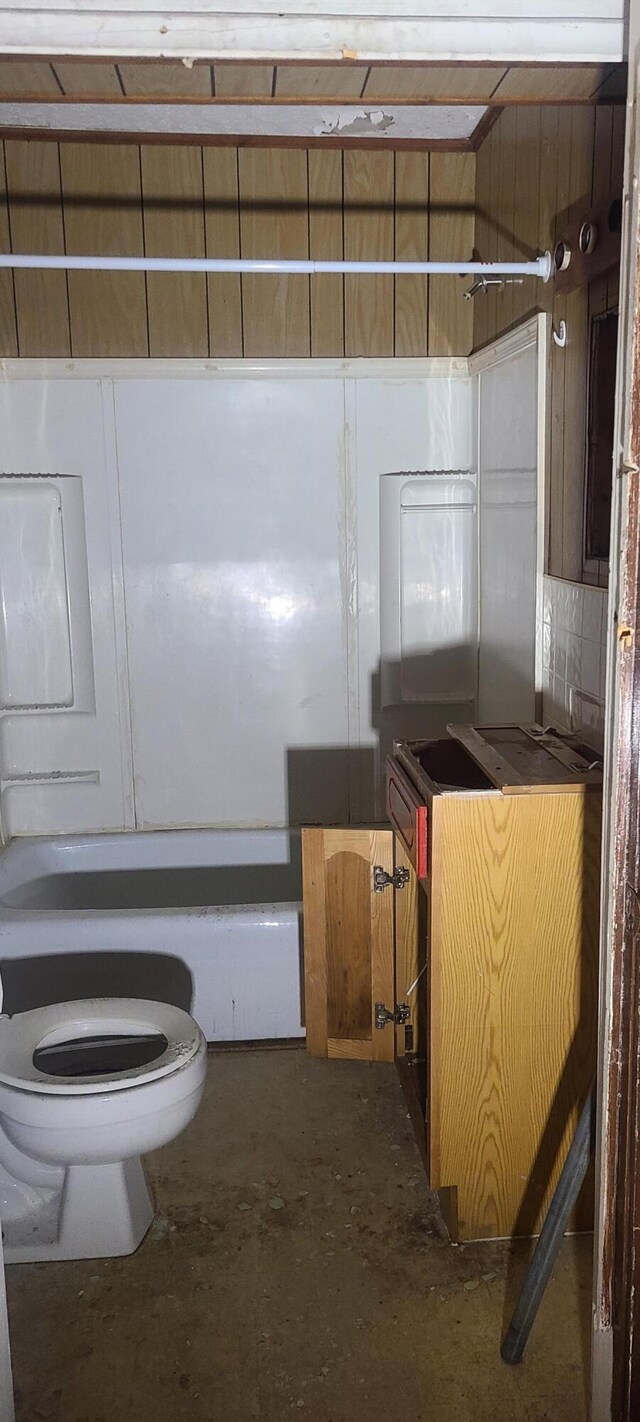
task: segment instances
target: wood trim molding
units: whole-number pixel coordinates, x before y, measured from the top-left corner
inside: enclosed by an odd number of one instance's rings
[[[479,122],[470,139],[470,147],[475,153],[479,150],[482,144],[488,136],[491,130],[500,117],[503,111],[503,106],[495,104],[490,100],[485,113]]]
[[[239,379],[273,378],[278,375],[308,380],[311,372],[314,379],[323,378],[404,380],[408,379],[467,378],[470,364],[465,357],[444,357],[326,358],[255,359],[240,357],[198,359],[108,358],[49,359],[45,358],[7,358],[0,360],[0,380],[116,378],[156,379],[160,376],[169,379],[200,377]]]
[[[106,133],[99,131],[78,132],[64,129],[25,129],[20,127],[0,125],[0,140],[81,143],[98,143],[106,145],[167,146],[196,145],[205,148],[220,147],[313,150],[320,149],[372,151],[473,153],[475,150],[470,140],[402,139],[385,137],[295,136],[227,134],[223,135],[187,134],[159,134],[122,131]]]

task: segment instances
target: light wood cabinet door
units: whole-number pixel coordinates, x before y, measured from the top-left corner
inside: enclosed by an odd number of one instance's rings
[[[344,828],[302,830],[306,1034],[308,1052],[315,1056],[390,1061],[395,1057],[395,1026],[391,1021],[381,1028],[375,1027],[375,1004],[383,1003],[392,1011],[395,1004],[394,891],[390,885],[380,892],[374,889],[374,870],[378,865],[391,877],[394,869],[393,831]]]

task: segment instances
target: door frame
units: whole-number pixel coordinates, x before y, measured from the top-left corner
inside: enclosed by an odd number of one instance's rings
[[[608,623],[602,898],[598,1116],[596,1146],[596,1222],[594,1270],[591,1422],[630,1422],[640,1414],[640,1094],[640,730],[640,208],[640,140],[638,98],[638,65],[640,58],[640,0],[631,0],[620,306],[613,475],[612,537]]]

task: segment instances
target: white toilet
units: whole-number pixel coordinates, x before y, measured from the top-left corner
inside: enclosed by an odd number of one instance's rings
[[[62,1003],[0,1019],[0,1210],[6,1262],[121,1256],[135,1250],[152,1222],[154,1210],[141,1156],[173,1140],[194,1117],[202,1097],[206,1073],[206,1042],[198,1025],[186,1012],[166,1004],[142,1000],[113,998]]]

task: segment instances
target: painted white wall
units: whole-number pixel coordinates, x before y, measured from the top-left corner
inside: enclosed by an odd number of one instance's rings
[[[0,0],[0,51],[10,55],[90,55],[109,58],[148,57],[198,59],[314,59],[338,62],[350,54],[364,64],[375,60],[528,62],[617,61],[627,52],[624,0],[563,0],[561,7],[546,0],[501,0],[491,5],[484,0],[396,0],[392,13],[386,0],[362,0],[356,7],[338,0],[270,0],[254,7],[250,0],[182,0],[179,6],[152,0],[102,0],[89,6],[78,6],[78,0],[58,0],[52,5],[41,0]]]

